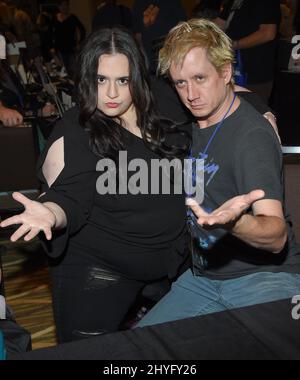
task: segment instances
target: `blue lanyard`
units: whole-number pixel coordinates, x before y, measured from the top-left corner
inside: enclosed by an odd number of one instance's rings
[[[208,143],[203,153],[203,155],[206,155],[211,144],[218,132],[221,128],[223,125],[224,121],[227,117],[231,110],[236,99],[236,95],[237,96],[235,93],[234,98],[228,110],[222,119],[217,126]]]
[[[214,132],[210,138],[204,151],[204,152],[199,154],[199,158],[204,158],[204,160],[207,156],[207,153],[210,146],[218,132],[222,126],[224,122],[231,110],[236,99],[237,95],[235,94],[232,102],[226,113],[222,119],[217,126]],[[193,156],[192,147],[189,154],[189,159],[192,160],[192,166],[191,170],[193,182],[193,184],[196,180],[197,175],[195,165],[194,165],[197,159]]]

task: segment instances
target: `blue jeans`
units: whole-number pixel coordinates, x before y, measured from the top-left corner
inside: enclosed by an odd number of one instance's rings
[[[191,270],[188,270],[174,283],[170,291],[140,322],[136,327],[141,327],[163,323],[176,320],[194,317],[239,308],[291,298],[296,295],[300,295],[300,275],[296,274],[282,273],[257,273],[231,280],[226,280],[222,281],[209,279],[201,276],[194,276]]]

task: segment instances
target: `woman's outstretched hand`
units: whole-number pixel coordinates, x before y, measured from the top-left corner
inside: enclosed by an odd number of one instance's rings
[[[54,228],[56,223],[56,217],[53,211],[51,211],[48,207],[41,203],[31,200],[25,196],[17,192],[13,194],[13,198],[24,206],[25,210],[24,212],[18,215],[9,218],[1,223],[0,226],[3,228],[8,227],[14,225],[21,225],[15,233],[11,237],[11,241],[15,242],[21,238],[25,235],[24,241],[29,241],[36,237],[42,230],[45,235],[47,240],[52,240],[52,228]]]

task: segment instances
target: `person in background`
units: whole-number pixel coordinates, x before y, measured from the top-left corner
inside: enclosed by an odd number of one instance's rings
[[[60,54],[67,71],[71,78],[75,78],[75,70],[76,54],[79,46],[85,38],[86,34],[85,28],[78,18],[78,17],[70,13],[70,6],[68,0],[61,0],[59,4],[59,11],[57,15],[54,24],[54,44],[56,51]]]
[[[192,17],[195,18],[203,18],[207,19],[212,20],[216,19],[219,15],[221,10],[221,7],[224,1],[225,0],[199,0],[197,4],[194,8],[192,12]]]
[[[135,0],[133,7],[133,23],[134,21],[133,29],[142,43],[148,58],[151,72],[155,74],[158,60],[158,53],[163,39],[170,29],[180,21],[186,20],[187,16],[180,0]]]
[[[9,108],[4,106],[2,102],[0,100],[0,123],[2,123],[4,127],[14,127],[21,126],[23,123],[23,115],[16,110]]]
[[[229,0],[225,5],[223,10],[216,22],[228,35],[234,41],[233,46],[235,50],[240,50],[243,65],[247,75],[247,88],[260,95],[265,102],[268,103],[273,87],[276,51],[278,38],[281,15],[280,8],[280,0]]]
[[[94,31],[100,28],[105,27],[111,27],[122,26],[132,30],[132,17],[131,10],[127,7],[121,4],[118,4],[118,0],[106,0],[101,3],[98,7],[95,15],[92,22],[92,30]]]
[[[295,27],[294,22],[297,9],[298,0],[281,0],[281,16],[282,14],[280,29],[280,37],[286,39],[291,40],[291,39],[294,35],[295,31]]]
[[[14,28],[13,23],[13,18],[10,9],[6,3],[2,1],[0,1],[0,32],[4,35],[8,42],[9,42],[13,43],[17,41],[17,37],[16,37]]]
[[[0,34],[0,120],[3,125],[7,127],[12,127],[21,126],[23,122],[23,118],[25,111],[32,111],[36,116],[45,117],[52,116],[55,112],[55,106],[49,103],[44,104],[37,102],[31,103],[27,96],[24,88],[17,76],[10,67],[6,59],[6,41],[4,35]]]
[[[52,52],[54,48],[54,25],[52,17],[53,16],[49,13],[45,12],[41,12],[38,16],[36,21],[38,33],[39,33],[41,44],[41,50],[44,61],[46,63],[50,62],[52,60],[53,56]]]
[[[20,42],[24,41],[26,44],[26,50],[24,54],[24,62],[26,66],[30,65],[30,59],[34,58],[40,54],[40,44],[41,44],[37,30],[36,26],[33,22],[29,14],[24,10],[22,6],[22,2],[19,0],[11,1],[13,0],[5,0],[9,8],[11,15],[11,20],[13,27],[13,31],[16,37],[16,40]]]

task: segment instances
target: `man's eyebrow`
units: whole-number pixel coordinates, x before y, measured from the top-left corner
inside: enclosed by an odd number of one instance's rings
[[[178,78],[179,79],[173,79],[173,83],[182,82],[186,82],[186,80]]]

